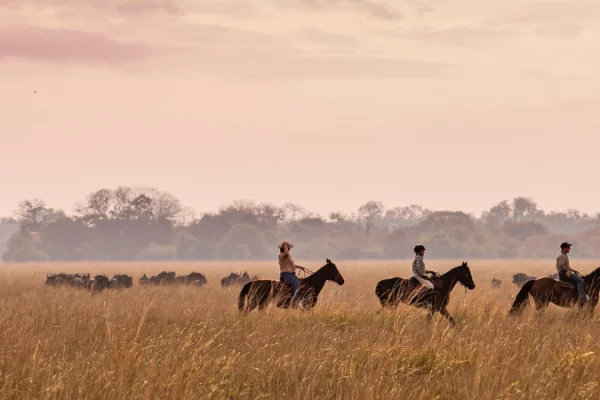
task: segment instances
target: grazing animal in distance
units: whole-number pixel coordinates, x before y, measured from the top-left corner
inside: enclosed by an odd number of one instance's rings
[[[139,278],[138,283],[139,281],[139,285],[146,285],[150,284],[150,280],[149,279],[146,275],[147,274],[143,274],[143,276]]]
[[[149,284],[154,285],[159,285],[172,284],[176,283],[176,273],[174,272],[169,272],[163,271],[157,275],[149,278]]]
[[[299,304],[292,301],[293,295],[293,288],[287,284],[280,281],[262,279],[248,282],[242,287],[238,299],[238,310],[248,312],[258,307],[259,310],[264,310],[269,303],[273,303],[280,308],[297,308]],[[301,285],[299,291],[299,295],[303,310],[311,310],[316,305],[318,297],[326,282],[327,281],[333,281],[339,285],[343,285],[345,281],[337,267],[330,259],[327,259],[325,265],[308,277],[300,279]]]
[[[538,312],[545,310],[550,303],[566,308],[572,307],[576,305],[579,307],[579,311],[584,311],[584,316],[591,317],[596,306],[599,300],[600,284],[600,266],[594,271],[583,277],[584,285],[584,291],[591,298],[583,306],[579,305],[578,297],[576,289],[573,284],[556,280],[550,277],[544,277],[526,282],[517,295],[509,313],[511,315],[517,315],[521,314],[524,307],[528,305],[530,295],[533,299]]]
[[[236,273],[231,272],[228,276],[221,278],[221,283],[222,287],[226,287],[234,285],[244,284],[252,280],[256,280],[260,279],[258,275],[254,275],[251,279],[247,271],[242,274]]]
[[[78,288],[87,289],[88,287],[86,282],[83,278],[79,277],[77,277],[72,280],[71,279],[70,285],[71,287]]]
[[[516,286],[521,287],[528,281],[538,279],[534,276],[530,276],[524,273],[517,273],[513,275],[513,284],[518,285]]]
[[[207,278],[201,273],[197,272],[193,272],[185,276],[184,283],[184,284],[198,286],[202,286],[207,284]]]
[[[60,273],[58,274],[47,274],[45,284],[48,286],[63,286],[80,287],[82,280],[85,287],[87,287],[90,279],[90,275],[88,274],[77,273],[77,274]],[[75,283],[72,282],[77,279]]]
[[[500,287],[502,283],[502,281],[501,280],[494,277],[491,282],[492,283],[492,287]]]
[[[110,288],[110,282],[109,278],[105,275],[95,275],[94,280],[92,288],[93,293],[99,292]]]
[[[411,278],[407,279],[403,279],[399,277],[386,279],[382,280],[376,285],[375,292],[383,308],[390,307],[395,307],[401,302],[416,307],[429,309],[429,318],[432,319],[434,313],[438,312],[449,320],[453,327],[456,323],[447,310],[451,292],[458,282],[470,290],[475,290],[475,285],[469,268],[467,262],[463,262],[462,265],[458,266],[439,276],[434,278],[434,289],[425,288],[415,279]]]
[[[112,289],[118,289],[131,288],[133,285],[133,278],[130,276],[122,274],[117,274],[113,276],[113,277],[110,281],[110,286],[108,286]]]

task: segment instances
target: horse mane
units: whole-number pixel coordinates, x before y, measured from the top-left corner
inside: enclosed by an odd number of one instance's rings
[[[465,263],[458,266],[454,267],[442,274],[440,275],[445,275],[460,269],[463,268],[468,268],[468,264],[466,263]]]
[[[584,276],[584,280],[588,280],[590,279],[594,280],[596,279],[600,279],[600,266],[595,269],[595,270]]]

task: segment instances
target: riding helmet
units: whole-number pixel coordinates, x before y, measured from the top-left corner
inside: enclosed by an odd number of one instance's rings
[[[419,244],[417,244],[414,248],[414,252],[417,253],[421,251],[422,250],[426,250],[426,249],[423,245]]]

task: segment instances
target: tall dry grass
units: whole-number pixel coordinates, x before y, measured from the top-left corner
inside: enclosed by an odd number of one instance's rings
[[[444,319],[428,323],[424,311],[400,306],[396,312],[377,313],[379,306],[373,290],[378,279],[408,275],[410,262],[336,262],[347,282],[341,287],[328,282],[313,313],[274,309],[242,316],[234,306],[240,287],[221,289],[219,279],[232,271],[247,271],[276,279],[276,263],[84,264],[0,265],[0,397],[15,399],[180,399],[184,398],[203,399],[459,399],[599,398],[600,355],[599,318],[583,321],[572,311],[552,307],[541,317],[529,311],[517,319],[506,316],[518,288],[511,283],[511,273],[521,271],[540,276],[554,271],[551,262],[470,261],[477,288],[466,294],[460,285],[453,292],[449,310],[458,322],[453,330]],[[127,272],[137,278],[133,289],[91,296],[88,292],[67,288],[48,288],[43,284],[47,271],[106,273]],[[139,287],[136,281],[142,273],[154,274],[166,269],[182,274],[197,270],[206,274],[210,283],[205,287]],[[442,272],[460,263],[430,261],[427,266]],[[504,281],[500,289],[492,289],[490,281],[494,275]],[[590,262],[576,266],[583,272],[591,270],[598,263]],[[313,270],[321,265],[307,264]]]

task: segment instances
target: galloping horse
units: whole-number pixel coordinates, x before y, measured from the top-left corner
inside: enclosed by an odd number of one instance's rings
[[[510,311],[510,315],[516,315],[520,314],[529,301],[529,296],[533,297],[537,311],[543,311],[551,302],[561,307],[572,307],[578,304],[578,298],[575,286],[569,283],[556,280],[550,277],[545,277],[527,281],[522,287],[515,299]],[[600,282],[600,266],[598,268],[583,278],[585,293],[591,298],[584,307],[590,317],[599,300]]]
[[[239,311],[250,311],[258,307],[260,311],[265,309],[269,302],[274,302],[278,308],[294,308],[298,306],[292,302],[293,294],[292,288],[285,283],[265,279],[261,280],[254,280],[247,283],[242,287],[238,301],[238,307]],[[328,258],[325,265],[311,275],[300,280],[301,285],[299,291],[300,299],[303,303],[303,308],[307,310],[311,309],[316,305],[318,296],[327,281],[332,281],[342,285],[344,284],[344,279],[334,263]]]
[[[457,281],[470,290],[474,290],[475,286],[470,270],[466,262],[463,262],[462,265],[454,268],[444,274],[433,279],[434,289],[428,289],[422,286],[414,278],[404,279],[398,277],[386,279],[379,282],[376,287],[375,292],[380,301],[383,308],[388,307],[395,307],[400,302],[419,308],[427,308],[429,312],[429,318],[432,318],[434,313],[438,312],[448,319],[453,327],[456,323],[447,310],[451,291],[455,288]]]

